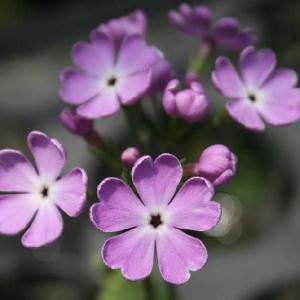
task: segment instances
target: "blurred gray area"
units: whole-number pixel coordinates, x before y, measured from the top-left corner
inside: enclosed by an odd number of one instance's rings
[[[87,39],[88,34],[94,27],[110,18],[126,14],[137,8],[144,8],[150,17],[149,42],[159,47],[176,67],[181,76],[187,63],[188,54],[193,54],[197,45],[195,41],[185,37],[174,29],[167,21],[166,12],[181,2],[177,1],[52,1],[42,4],[37,1],[14,1],[14,8],[3,5],[4,11],[0,15],[0,147],[18,148],[27,153],[25,140],[29,131],[36,129],[41,130],[63,142],[68,152],[68,162],[66,169],[77,165],[87,169],[92,183],[99,183],[97,168],[101,168],[93,156],[87,152],[86,145],[78,138],[65,131],[58,121],[58,116],[64,105],[59,99],[57,93],[59,86],[59,73],[66,66],[71,65],[70,50],[73,43],[81,39]],[[209,249],[209,261],[207,267],[201,272],[193,273],[190,282],[180,288],[181,299],[196,300],[200,299],[225,300],[278,299],[276,298],[256,298],[270,289],[287,286],[291,282],[300,282],[300,199],[299,195],[287,212],[276,225],[263,231],[259,238],[239,247],[225,246],[221,249]],[[90,225],[88,219],[88,211],[78,221],[65,218],[65,230],[61,239],[49,248],[33,251],[22,248],[20,244],[20,237],[0,237],[0,280],[13,283],[20,278],[26,286],[26,274],[39,279],[43,273],[51,277],[66,277],[82,286],[92,286],[98,282],[99,276],[92,263],[98,254],[105,235],[101,234]],[[274,48],[279,54],[280,64],[300,70],[300,6],[299,1],[243,1],[231,0],[199,2],[213,7],[216,17],[231,15],[240,18],[242,23],[254,27],[260,36],[260,45]],[[271,138],[286,155],[286,159],[294,162],[297,182],[299,182],[300,166],[299,154],[300,150],[299,134],[300,124],[287,128],[267,131]],[[116,119],[98,122],[97,126],[107,139],[119,139],[126,131],[126,122],[121,112]],[[66,299],[82,299],[80,293],[73,287],[60,294]],[[213,91],[211,101],[216,105],[220,100]],[[39,290],[32,290],[33,296],[39,299]],[[277,298],[281,299],[300,299],[298,298]]]

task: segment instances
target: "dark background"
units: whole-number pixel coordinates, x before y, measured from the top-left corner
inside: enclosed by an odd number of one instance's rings
[[[142,7],[149,16],[149,32],[146,38],[161,49],[182,75],[189,55],[195,50],[196,42],[180,34],[169,23],[166,15],[169,9],[175,8],[181,1],[169,0],[151,1],[135,0],[88,0],[56,0],[50,1],[0,0],[0,148],[18,148],[26,152],[26,137],[29,131],[39,129],[63,142],[69,153],[68,168],[76,165],[87,169],[92,182],[99,182],[95,159],[89,155],[83,142],[65,131],[59,123],[58,116],[64,105],[58,98],[59,74],[63,67],[71,64],[69,53],[73,43],[81,39],[87,39],[88,33],[99,24]],[[264,222],[264,226],[259,227],[259,235],[240,245],[225,244],[221,247],[212,247],[207,269],[192,275],[189,283],[180,288],[181,299],[230,300],[300,300],[300,210],[298,185],[300,170],[299,124],[290,128],[273,130],[266,133],[274,144],[275,155],[278,148],[283,153],[282,164],[291,165],[295,192],[286,212],[272,223]],[[0,237],[0,299],[86,300],[93,299],[97,292],[97,283],[102,281],[93,263],[104,238],[89,224],[87,212],[78,220],[65,219],[65,229],[62,238],[52,246],[33,251],[22,248],[19,237]],[[276,51],[280,65],[300,71],[300,2],[296,0],[228,0],[224,1],[192,1],[210,6],[215,17],[232,16],[239,18],[243,25],[253,27],[259,38],[258,47],[270,47]],[[98,124],[103,135],[112,140],[118,140],[124,133],[124,117],[121,112],[116,120],[104,120]],[[279,170],[275,176],[280,182],[282,175]]]

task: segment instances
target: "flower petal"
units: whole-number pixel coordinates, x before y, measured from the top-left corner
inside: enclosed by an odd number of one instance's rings
[[[250,89],[258,89],[266,80],[273,70],[276,64],[276,59],[275,55],[273,51],[269,49],[261,49],[256,53],[254,47],[250,46],[242,51],[240,58],[240,70],[243,78],[249,90]]]
[[[280,68],[276,70],[275,70],[270,78],[265,82],[261,88],[261,90],[263,93],[265,97],[267,97],[272,98],[277,96],[278,92],[281,92],[281,97],[283,93],[292,88],[296,85],[298,81],[298,77],[297,73],[293,70],[284,68]]]
[[[112,69],[114,64],[114,50],[113,41],[104,34],[98,31],[94,31],[92,37],[91,43],[79,42],[74,45],[72,51],[72,56],[75,64],[84,70],[97,76],[101,76]]]
[[[175,228],[203,231],[212,229],[219,221],[221,214],[221,207],[219,203],[210,200],[214,193],[214,189],[210,182],[203,178],[195,177],[188,180],[180,190],[168,207],[171,215],[171,223]]]
[[[53,196],[53,200],[55,204],[71,217],[75,217],[79,215],[82,211],[86,203],[87,181],[88,179],[85,171],[79,168],[75,168],[63,177],[54,183],[54,184],[51,188],[51,199]]]
[[[103,91],[103,92],[97,95],[97,96],[90,100],[86,103],[80,105],[77,109],[77,113],[81,116],[91,119],[104,118],[114,115],[120,108],[120,104],[118,99],[117,96],[114,91]]]
[[[41,132],[37,131],[32,131],[28,136],[28,145],[34,157],[36,165],[38,170],[39,176],[45,180],[52,182],[57,179],[61,172],[64,166],[66,159],[66,153],[63,147],[56,139],[50,138],[45,134]]]
[[[156,244],[159,268],[163,278],[165,281],[175,284],[182,284],[188,281],[190,277],[190,271],[197,271],[204,267],[207,260],[207,252],[203,243],[199,240],[188,235],[177,229],[173,228],[168,230],[164,235],[158,235]]]
[[[0,192],[31,192],[33,185],[37,178],[37,174],[31,163],[27,159],[21,152],[14,150],[10,149],[0,150]]]
[[[155,208],[166,205],[170,202],[182,177],[182,168],[180,163],[176,157],[166,153],[161,155],[153,161],[150,156],[144,156],[138,160],[132,170],[132,176],[134,184],[142,200],[148,208]]]
[[[152,70],[151,82],[149,90],[147,91],[147,95],[150,95],[158,93],[163,92],[170,80],[174,79],[175,77],[175,71],[173,67],[168,61],[164,59],[160,59],[153,65]]]
[[[227,97],[238,98],[245,96],[245,88],[238,74],[235,69],[231,63],[227,58],[223,57],[219,57],[216,61],[216,70],[212,74],[212,79],[213,83],[218,91]]]
[[[59,92],[60,97],[67,103],[73,104],[75,105],[83,103],[87,101],[99,93],[101,89],[100,79],[73,69],[68,68],[63,70],[60,77],[61,84],[62,86]]]
[[[104,245],[102,251],[102,256],[103,260],[107,266],[113,269],[120,269],[124,277],[129,280],[140,280],[146,278],[151,272],[153,266],[154,248],[154,236],[146,233],[144,229],[140,228],[136,228],[107,240]]]
[[[260,115],[269,123],[275,126],[282,126],[290,124],[300,119],[300,90],[295,88],[291,89],[285,89],[275,91],[274,89],[274,93],[271,97],[271,94],[263,96],[266,98],[264,100],[258,108]]]
[[[160,52],[155,48],[147,45],[143,37],[139,35],[131,35],[126,37],[122,43],[118,59],[117,58],[116,68],[122,70],[122,73],[126,75],[141,71],[149,68],[153,64],[161,58]]]
[[[129,105],[134,103],[139,100],[140,96],[142,96],[148,88],[150,86],[151,80],[151,69],[145,69],[145,70],[129,75],[122,79],[121,80],[120,86],[118,86],[118,90],[117,92],[121,102],[125,105]]]
[[[7,235],[12,235],[17,234],[25,228],[33,217],[35,213],[38,208],[38,203],[33,199],[34,195],[27,193],[25,194],[18,194],[0,195],[0,233]]]
[[[112,20],[106,23],[100,25],[97,29],[102,32],[108,35],[114,42],[116,48],[119,48],[122,42],[125,37],[132,34],[136,34],[145,35],[147,30],[148,24],[147,17],[143,11],[138,9],[130,14],[116,19],[112,19]]]
[[[265,125],[258,114],[255,108],[249,103],[248,104],[246,99],[241,99],[241,100],[229,102],[226,104],[226,108],[231,117],[241,124],[245,126],[247,128],[254,131],[261,131],[265,129]]]
[[[90,219],[97,228],[105,232],[113,232],[131,228],[138,226],[142,224],[142,214],[145,208],[138,198],[134,194],[129,186],[119,179],[115,178],[108,178],[103,180],[98,187],[98,198],[100,202],[93,205],[90,211]]]
[[[25,233],[22,238],[22,244],[26,247],[34,248],[46,245],[54,241],[61,235],[63,227],[63,221],[60,213],[57,207],[52,203],[48,201],[40,205],[39,209],[34,219],[34,220],[29,228]]]

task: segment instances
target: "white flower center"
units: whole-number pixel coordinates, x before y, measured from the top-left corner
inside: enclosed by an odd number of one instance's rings
[[[145,228],[149,233],[154,234],[161,234],[167,230],[170,219],[170,215],[166,209],[157,209],[149,211],[144,215],[144,222]]]
[[[262,105],[263,105],[264,100],[263,94],[259,91],[258,90],[248,89],[247,93],[246,94],[246,99],[248,100],[249,104],[257,108]]]
[[[250,93],[248,94],[248,98],[251,102],[255,103],[257,100],[257,98],[255,94],[254,93]]]
[[[156,214],[151,214],[150,217],[149,223],[153,228],[157,228],[162,225],[163,225],[163,221],[160,214],[158,213]]]
[[[44,185],[41,190],[40,193],[43,198],[47,198],[49,195],[49,187],[45,185]]]
[[[33,193],[35,194],[35,198],[37,202],[41,203],[45,203],[49,201],[52,197],[51,195],[53,194],[52,191],[51,184],[48,182],[43,182],[45,181],[38,183],[37,184],[34,189]]]
[[[122,72],[121,72],[117,70],[112,70],[114,71],[107,72],[101,79],[101,80],[100,84],[102,89],[111,91],[115,91],[120,85],[122,81]]]
[[[112,76],[107,79],[107,84],[109,87],[113,87],[117,84],[118,80],[117,77],[112,75]]]

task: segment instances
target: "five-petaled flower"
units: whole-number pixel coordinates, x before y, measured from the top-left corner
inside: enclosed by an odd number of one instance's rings
[[[79,42],[73,47],[72,56],[75,64],[83,70],[65,69],[61,75],[61,81],[62,87],[60,91],[60,96],[66,103],[77,105],[77,114],[90,119],[105,118],[113,115],[120,109],[120,105],[131,105],[139,101],[150,86],[152,77],[152,66],[162,59],[162,55],[156,48],[148,46],[145,42],[143,37],[139,35],[130,35],[125,37],[122,41],[120,49],[116,47],[112,38],[101,32],[96,30],[91,35],[91,43]]]
[[[247,46],[254,44],[255,38],[251,30],[249,29],[241,30],[238,20],[230,17],[222,18],[213,25],[212,18],[212,14],[209,8],[204,6],[197,6],[192,8],[187,4],[180,4],[178,11],[174,10],[170,11],[169,16],[170,20],[178,29],[187,34],[202,40],[210,46],[219,45],[225,48],[237,50],[242,49]]]
[[[221,205],[211,200],[215,190],[209,181],[200,177],[194,177],[188,180],[180,189],[177,194],[175,194],[182,177],[182,168],[177,158],[170,154],[162,154],[153,161],[150,156],[143,156],[137,161],[132,170],[132,177],[134,185],[140,197],[140,200],[129,186],[119,179],[115,178],[108,178],[102,181],[98,187],[98,197],[100,201],[92,206],[90,210],[90,218],[94,225],[99,229],[105,232],[116,232],[126,230],[125,232],[106,241],[102,250],[102,257],[106,265],[113,269],[120,269],[124,277],[130,280],[142,280],[150,274],[153,266],[154,252],[156,247],[160,272],[164,280],[176,284],[186,283],[190,276],[190,271],[195,271],[201,269],[207,261],[207,252],[203,243],[199,240],[186,234],[182,230],[206,231],[212,228],[218,223],[221,213]]]
[[[263,120],[275,126],[280,126],[287,125],[299,120],[300,116],[300,91],[296,86],[298,79],[297,75],[293,70],[282,68],[275,70],[276,60],[274,52],[269,49],[263,49],[257,52],[254,47],[249,46],[242,51],[240,58],[240,66],[241,78],[228,59],[224,57],[218,58],[216,62],[216,69],[212,74],[212,79],[215,86],[220,93],[229,98],[234,100],[227,103],[226,108],[231,117],[249,129],[256,131],[261,131],[265,129],[265,125]]]
[[[51,243],[61,235],[63,227],[63,221],[59,208],[72,217],[78,216],[81,213],[86,201],[87,177],[85,171],[79,168],[75,168],[67,174],[61,178],[59,177],[66,161],[66,153],[63,147],[57,140],[50,138],[42,132],[34,131],[28,135],[28,145],[34,157],[36,168],[32,165],[22,153],[16,150],[6,149],[0,151],[0,233],[7,235],[13,235],[17,234],[26,228],[30,222],[31,223],[29,227],[22,238],[22,244],[26,247],[39,247]]]

